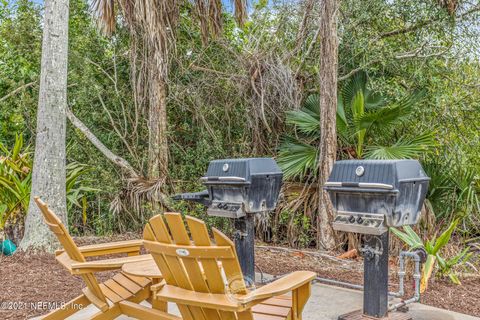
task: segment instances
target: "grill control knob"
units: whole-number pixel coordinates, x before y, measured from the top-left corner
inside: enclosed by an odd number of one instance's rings
[[[348,220],[350,223],[354,223],[355,221],[355,217],[354,216],[350,216]]]
[[[357,222],[358,224],[362,224],[364,220],[363,221],[362,217],[358,217],[357,220]]]

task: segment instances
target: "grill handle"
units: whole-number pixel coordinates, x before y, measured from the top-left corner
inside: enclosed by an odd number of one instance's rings
[[[207,176],[209,177],[204,177],[200,178],[200,181],[205,182],[212,182],[216,181],[225,182],[230,182],[245,183],[246,181],[246,179],[242,177],[232,176]]]
[[[389,184],[377,183],[372,183],[352,182],[326,182],[324,186],[327,187],[355,187],[369,189],[378,189],[393,190],[394,188],[393,186]]]
[[[195,202],[200,203],[206,206],[210,206],[211,202],[209,198],[209,194],[208,190],[203,190],[203,191],[192,193],[187,193],[177,194],[173,196],[172,197],[173,200],[183,200]]]

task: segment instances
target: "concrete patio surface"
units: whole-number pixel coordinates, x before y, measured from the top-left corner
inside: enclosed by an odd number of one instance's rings
[[[303,320],[337,320],[339,315],[356,310],[361,309],[362,305],[362,293],[358,291],[316,283],[312,287],[312,295],[304,311],[303,316]],[[417,303],[409,305],[410,310],[409,312],[413,317],[414,320],[480,320],[480,318],[449,311]],[[70,320],[81,320],[86,319],[98,311],[95,307],[91,306],[68,318]],[[178,310],[174,304],[169,304],[169,312],[173,314],[179,315]],[[116,319],[123,320],[131,319],[130,317],[122,316]],[[150,306],[145,301],[143,305]]]
[[[363,304],[363,293],[359,291],[336,287],[317,283],[313,285],[312,295],[305,309],[304,316],[304,320],[337,320],[339,315],[356,310],[361,309]],[[421,304],[419,303],[409,304],[409,314],[416,320],[480,320],[480,318],[462,314]]]

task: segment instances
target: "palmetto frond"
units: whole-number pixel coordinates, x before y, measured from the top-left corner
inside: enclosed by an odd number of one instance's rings
[[[427,196],[429,200],[433,203],[440,203],[442,199],[450,196],[454,191],[455,187],[449,173],[442,169],[453,165],[447,160],[443,159],[439,159],[436,157],[422,165],[426,173],[430,178],[429,186]]]
[[[419,91],[405,97],[398,102],[389,106],[377,108],[358,117],[354,120],[356,125],[359,129],[374,130],[374,129],[381,130],[387,129],[393,126],[401,123],[411,116],[413,107],[423,99],[424,95],[424,91]]]
[[[318,151],[318,147],[298,140],[291,137],[287,137],[280,147],[280,151],[277,158],[279,166],[281,167],[286,179],[296,177],[303,177],[308,173],[317,171]]]
[[[345,111],[342,94],[341,93],[338,95],[337,102],[336,123],[337,132],[340,137],[346,140],[348,139],[349,133],[348,122]]]
[[[384,106],[386,101],[385,102],[385,97],[380,94],[367,89],[365,91],[365,107],[367,110]]]
[[[320,117],[320,98],[318,94],[312,94],[307,97],[304,102],[302,106],[302,110],[308,113],[314,117],[319,119]]]
[[[406,96],[397,102],[387,105],[385,97],[367,89],[367,74],[360,72],[351,79],[343,88],[338,95],[336,121],[337,132],[343,146],[348,146],[347,151],[350,157],[380,159],[394,159],[417,158],[423,153],[435,146],[434,133],[428,132],[412,137],[402,137],[393,144],[388,146],[363,146],[369,141],[391,141],[392,126],[406,120],[412,114],[413,108],[423,97],[424,93],[420,91]],[[286,137],[280,148],[278,159],[279,164],[283,170],[286,178],[297,177],[303,178],[310,173],[314,174],[317,170],[318,152],[318,143],[321,135],[320,128],[320,100],[318,95],[309,95],[305,101],[301,109],[287,112],[286,123],[295,126],[296,138]],[[373,135],[372,130],[383,133],[380,139]],[[354,147],[355,152],[351,152]]]
[[[353,76],[353,78],[342,87],[341,93],[343,97],[345,104],[345,106],[350,106],[351,103],[358,92],[366,92],[367,76],[365,72],[358,72],[357,74]]]
[[[294,125],[299,132],[308,135],[319,135],[320,131],[320,118],[318,112],[316,115],[306,109],[300,109],[302,110],[291,111],[287,112],[286,119],[286,123],[289,124]]]
[[[433,132],[427,132],[411,138],[402,137],[396,142],[390,146],[375,146],[367,147],[366,158],[373,159],[402,159],[417,158],[423,153],[434,147],[436,144]]]
[[[480,189],[479,178],[476,170],[463,166],[459,166],[451,173],[451,181],[455,187],[456,193],[455,209],[458,212],[465,215],[469,220],[479,219],[480,211]],[[478,224],[474,222],[473,225]]]

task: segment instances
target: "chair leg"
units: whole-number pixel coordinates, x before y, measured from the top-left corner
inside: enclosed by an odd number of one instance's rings
[[[302,313],[305,306],[311,294],[311,284],[310,282],[296,289],[292,292],[292,312],[292,320],[301,320],[302,318]]]
[[[145,300],[150,300],[151,296],[150,286],[147,286],[137,293],[132,297],[127,300],[135,303],[139,303]]]
[[[43,317],[42,320],[62,320],[83,309],[82,308],[92,303],[83,294],[79,296],[66,303],[64,307],[59,309],[54,310],[48,314]]]
[[[152,292],[151,293],[150,287],[146,287],[141,291],[136,294],[133,298],[127,300],[134,303],[139,303],[143,301],[145,301],[149,302],[152,306],[152,308],[165,312],[168,312],[168,303],[154,298],[153,295],[156,293]]]
[[[116,318],[122,314],[121,310],[118,304],[116,304],[112,306],[106,311],[105,312],[101,311],[98,312],[91,317],[90,316],[89,320],[112,320]]]
[[[152,303],[152,308],[165,312],[168,312],[168,303],[164,301],[162,301],[158,299],[152,298],[151,305]]]

